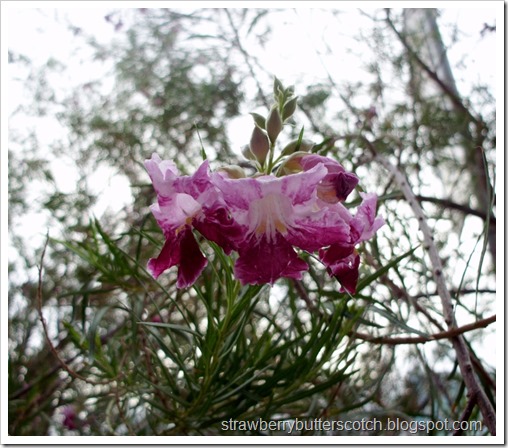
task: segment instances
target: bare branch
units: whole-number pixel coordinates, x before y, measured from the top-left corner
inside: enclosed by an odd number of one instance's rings
[[[430,259],[432,266],[432,273],[442,305],[444,319],[449,331],[457,330],[457,325],[454,316],[452,298],[443,275],[443,267],[439,253],[434,241],[433,235],[423,211],[404,174],[383,156],[377,153],[375,146],[370,143],[369,147],[373,153],[374,157],[385,169],[391,173],[412,209],[417,219],[424,238],[424,247]],[[461,334],[449,338],[456,353],[459,366],[467,388],[469,397],[474,397],[478,404],[486,424],[493,436],[496,432],[496,411],[474,374],[474,370],[468,348]]]
[[[351,336],[373,343],[379,344],[390,345],[413,344],[425,343],[438,340],[446,339],[450,339],[470,331],[481,328],[484,328],[496,321],[496,315],[460,327],[426,336],[414,337],[400,337],[396,338],[386,337],[374,337],[365,333],[352,332]]]

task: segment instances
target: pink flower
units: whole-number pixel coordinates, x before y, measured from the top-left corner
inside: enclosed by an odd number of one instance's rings
[[[203,255],[196,241],[192,229],[196,229],[208,239],[217,243],[224,249],[226,253],[230,253],[234,246],[233,240],[238,234],[239,228],[230,217],[221,199],[218,191],[211,182],[208,170],[208,161],[204,162],[193,176],[181,176],[173,162],[161,160],[157,154],[153,154],[151,159],[145,161],[145,166],[151,178],[157,194],[157,203],[151,206],[152,213],[163,231],[166,241],[158,257],[150,259],[148,263],[148,269],[156,279],[164,271],[174,266],[179,265],[177,287],[182,288],[192,285],[208,263]]]
[[[321,207],[318,195],[318,185],[329,174],[324,164],[320,163],[307,171],[282,177],[264,176],[255,178],[229,179],[218,173],[213,175],[213,182],[220,189],[234,219],[243,229],[243,239],[238,245],[239,257],[235,265],[235,274],[242,283],[253,284],[273,283],[281,277],[300,279],[303,271],[307,270],[308,264],[298,256],[294,247],[313,252],[323,247],[340,242],[347,243],[350,239],[350,227],[342,217],[341,212],[328,207]]]
[[[309,266],[299,257],[296,248],[310,253],[318,251],[319,257],[331,275],[338,279],[344,289],[354,294],[358,278],[359,256],[355,249],[356,245],[372,237],[385,221],[375,215],[377,197],[372,194],[361,194],[363,200],[354,217],[342,203],[358,183],[358,178],[344,169],[338,162],[319,155],[305,155],[291,160],[291,171],[301,171],[281,177],[270,175],[237,179],[229,178],[226,171],[210,174],[206,160],[193,176],[180,176],[175,165],[169,161],[163,161],[155,154],[145,164],[157,193],[157,203],[150,207],[167,240],[157,258],[149,260],[148,269],[156,277],[172,266],[179,265],[177,284],[179,288],[192,285],[208,263],[200,250],[193,233],[193,228],[207,239],[216,242],[229,255],[234,249],[239,255],[234,268],[235,276],[244,284],[272,284],[281,277],[300,279]]]
[[[235,275],[244,284],[272,284],[281,277],[300,279],[303,272],[308,269],[308,264],[297,255],[295,248],[310,252],[319,251],[320,258],[330,273],[340,281],[342,288],[354,294],[358,278],[359,256],[355,250],[355,245],[370,238],[383,223],[381,218],[375,217],[376,195],[361,195],[364,199],[355,217],[341,203],[358,184],[358,178],[344,169],[340,164],[328,158],[316,155],[306,155],[296,162],[304,172],[281,177],[265,176],[254,178],[230,179],[221,174],[212,174],[212,180],[221,192],[234,220],[242,227],[243,238],[238,244],[239,257],[235,265]]]
[[[63,426],[69,430],[73,430],[77,429],[78,426],[76,420],[77,417],[75,409],[73,406],[69,405],[70,406],[65,406],[62,410],[63,418],[64,416],[63,422]]]

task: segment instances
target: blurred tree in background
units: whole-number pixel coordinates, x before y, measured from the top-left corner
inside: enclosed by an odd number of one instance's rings
[[[237,288],[228,281],[232,268],[220,250],[212,245],[205,247],[210,263],[193,289],[177,290],[174,269],[155,280],[146,272],[146,261],[157,253],[164,239],[148,208],[156,196],[142,163],[154,153],[174,161],[183,173],[192,173],[200,162],[203,148],[214,169],[227,163],[249,168],[240,148],[249,141],[250,126],[239,144],[237,134],[249,112],[268,113],[274,75],[262,55],[292,26],[299,26],[303,12],[273,9],[123,9],[104,16],[115,37],[105,45],[92,32],[69,24],[83,72],[95,63],[104,73],[65,89],[66,62],[51,58],[42,66],[34,65],[26,55],[9,50],[10,77],[21,81],[28,96],[11,115],[9,126],[9,435],[226,435],[220,421],[265,419],[398,420],[403,421],[480,420],[483,428],[455,432],[470,435],[493,434],[495,419],[496,376],[490,351],[495,313],[495,208],[496,162],[495,91],[479,81],[461,83],[468,60],[457,66],[449,64],[445,52],[461,41],[463,30],[440,28],[438,10],[311,11],[317,17],[326,17],[322,41],[311,35],[323,75],[281,79],[285,85],[294,84],[299,107],[283,138],[296,139],[304,127],[304,138],[316,142],[312,152],[331,157],[359,176],[362,189],[379,194],[379,212],[387,222],[374,239],[362,246],[359,291],[350,298],[320,264],[309,258],[310,270],[302,281],[282,280],[274,286]],[[351,16],[363,25],[354,40],[344,37],[350,56],[361,55],[362,75],[348,75],[348,66],[334,61],[334,47],[326,47],[326,35]],[[35,129],[56,119],[65,137],[42,142]],[[483,30],[470,30],[478,41],[495,36],[495,23],[487,23]],[[37,223],[37,235],[27,234],[26,217]],[[298,46],[289,40],[277,43],[298,54]],[[406,434],[400,430],[341,434]],[[431,435],[449,435],[454,432],[434,430]],[[111,178],[119,182],[120,190],[112,190]],[[304,434],[323,434],[315,429]]]

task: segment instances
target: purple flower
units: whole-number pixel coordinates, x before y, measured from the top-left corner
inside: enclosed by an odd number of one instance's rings
[[[76,418],[77,417],[75,409],[73,406],[65,406],[61,411],[63,415],[64,419],[63,420],[63,426],[69,430],[73,430],[77,429],[77,425]]]
[[[312,252],[335,243],[346,243],[350,241],[350,227],[341,215],[344,211],[325,206],[318,196],[318,187],[328,174],[328,170],[322,162],[307,171],[282,177],[264,176],[255,178],[229,179],[219,173],[212,176],[215,184],[220,190],[235,221],[243,228],[243,239],[238,244],[239,257],[235,265],[235,275],[243,284],[254,284],[273,283],[281,277],[300,279],[303,271],[307,270],[308,264],[298,256],[294,247]]]
[[[344,169],[338,162],[318,155],[306,155],[290,160],[290,171],[295,173],[280,177],[269,175],[246,178],[229,178],[227,172],[209,173],[208,162],[204,162],[193,176],[181,176],[173,162],[161,160],[155,153],[145,164],[157,193],[157,202],[151,209],[167,240],[157,258],[149,260],[148,268],[156,278],[165,270],[175,265],[179,266],[177,284],[180,288],[192,285],[208,263],[200,250],[193,233],[194,228],[207,239],[216,242],[228,255],[234,250],[239,253],[234,268],[235,276],[244,284],[272,284],[281,277],[300,279],[309,266],[299,257],[296,248],[310,253],[318,251],[319,257],[331,275],[338,279],[344,289],[354,294],[358,278],[359,256],[355,249],[356,245],[372,237],[385,221],[375,215],[377,198],[372,194],[361,194],[363,200],[354,217],[342,203],[357,185],[358,178]]]
[[[150,259],[148,263],[148,269],[156,279],[164,271],[174,266],[179,266],[177,282],[177,287],[182,288],[192,285],[208,263],[203,255],[196,241],[192,229],[196,229],[206,238],[217,243],[229,254],[234,247],[234,238],[238,236],[239,229],[228,213],[218,191],[211,182],[208,170],[208,161],[204,162],[193,176],[181,176],[173,162],[161,160],[157,154],[153,154],[151,159],[145,161],[145,166],[151,178],[157,194],[157,203],[151,206],[151,210],[165,236],[165,243],[158,257]]]

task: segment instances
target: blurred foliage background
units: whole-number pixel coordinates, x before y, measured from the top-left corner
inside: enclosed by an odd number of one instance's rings
[[[9,47],[9,83],[24,94],[9,101],[9,211],[8,388],[10,435],[224,435],[221,420],[275,419],[391,420],[481,420],[483,428],[461,432],[468,435],[489,434],[489,428],[468,393],[450,337],[432,341],[427,337],[447,330],[432,268],[416,217],[399,184],[373,154],[397,167],[423,209],[442,263],[458,325],[475,324],[464,336],[475,377],[489,400],[495,404],[495,272],[496,224],[495,207],[496,155],[495,96],[492,66],[483,68],[482,77],[469,78],[477,54],[466,50],[451,62],[446,57],[468,38],[479,44],[496,40],[495,18],[465,30],[438,10],[123,9],[96,15],[112,36],[101,40],[93,29],[80,28],[53,10],[38,10],[39,15],[65,29],[74,49],[71,60],[33,59]],[[213,245],[203,246],[211,262],[194,288],[177,291],[175,269],[155,281],[145,270],[147,259],[156,255],[164,240],[148,208],[156,197],[142,163],[154,152],[175,162],[184,173],[194,172],[203,146],[214,169],[229,162],[249,168],[240,151],[248,142],[253,121],[248,112],[268,113],[274,75],[295,88],[300,104],[284,139],[296,139],[303,125],[306,138],[316,142],[313,151],[334,158],[359,176],[362,189],[379,194],[379,212],[387,222],[375,239],[361,247],[360,289],[349,298],[319,264],[309,257],[310,270],[302,281],[280,281],[273,287],[239,287],[231,278],[231,262]],[[342,435],[406,434],[397,430]],[[450,431],[433,431],[431,435],[451,435]],[[397,337],[421,338],[401,343]],[[314,58],[304,59],[308,45]]]

